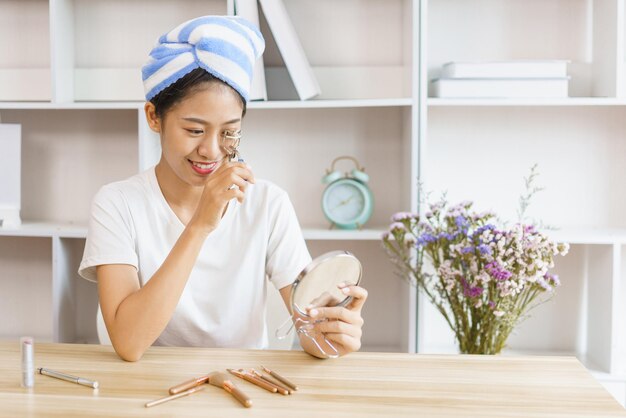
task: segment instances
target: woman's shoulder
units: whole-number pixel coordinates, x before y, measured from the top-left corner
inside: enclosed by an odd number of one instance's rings
[[[126,201],[139,199],[143,199],[150,191],[150,176],[153,174],[150,169],[134,175],[128,178],[103,185],[98,191],[94,197],[94,201]]]
[[[255,183],[252,185],[254,190],[259,193],[270,194],[276,194],[274,195],[282,194],[286,194],[286,191],[282,187],[271,181],[266,179],[257,179]]]
[[[250,196],[253,199],[249,199],[258,203],[262,202],[269,203],[287,198],[288,198],[288,194],[282,187],[271,181],[266,179],[257,179],[255,183],[249,187]]]

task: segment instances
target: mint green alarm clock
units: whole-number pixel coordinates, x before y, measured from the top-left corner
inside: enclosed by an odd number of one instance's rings
[[[336,226],[337,228],[350,230],[362,228],[372,215],[374,202],[372,193],[368,185],[369,177],[355,158],[347,156],[341,156],[332,161],[331,167],[322,178],[322,183],[327,184],[322,196],[322,209],[325,216],[331,223],[331,227]],[[355,164],[356,168],[349,173],[344,174],[334,169],[335,163],[343,159],[351,159]]]

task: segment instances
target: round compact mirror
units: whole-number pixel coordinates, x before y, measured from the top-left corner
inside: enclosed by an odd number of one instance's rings
[[[295,325],[297,332],[311,339],[321,352],[330,357],[338,357],[338,352],[332,344],[320,333],[315,331],[315,324],[324,320],[315,320],[308,315],[310,310],[317,307],[325,307],[346,306],[352,298],[342,293],[341,289],[346,286],[359,285],[362,277],[362,266],[358,259],[352,254],[346,251],[333,251],[322,255],[311,261],[302,271],[293,283],[290,302],[292,314],[276,332],[277,338],[285,338]],[[293,323],[282,336],[281,332],[289,322]]]

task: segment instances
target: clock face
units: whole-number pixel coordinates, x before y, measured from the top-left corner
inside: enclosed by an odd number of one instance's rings
[[[363,184],[351,179],[343,179],[335,182],[328,186],[324,194],[322,204],[325,215],[332,222],[338,226],[344,228],[355,228],[363,225],[368,219],[371,213],[371,200],[369,191]]]

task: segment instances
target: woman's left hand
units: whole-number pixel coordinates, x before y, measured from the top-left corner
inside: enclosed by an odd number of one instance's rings
[[[368,296],[367,290],[361,287],[353,285],[345,285],[340,287],[343,293],[347,296],[351,296],[352,300],[344,307],[317,307],[310,309],[308,313],[315,321],[320,321],[315,324],[315,330],[322,333],[326,338],[337,350],[340,356],[360,350],[361,345],[362,329],[364,322],[361,313],[364,304]]]

